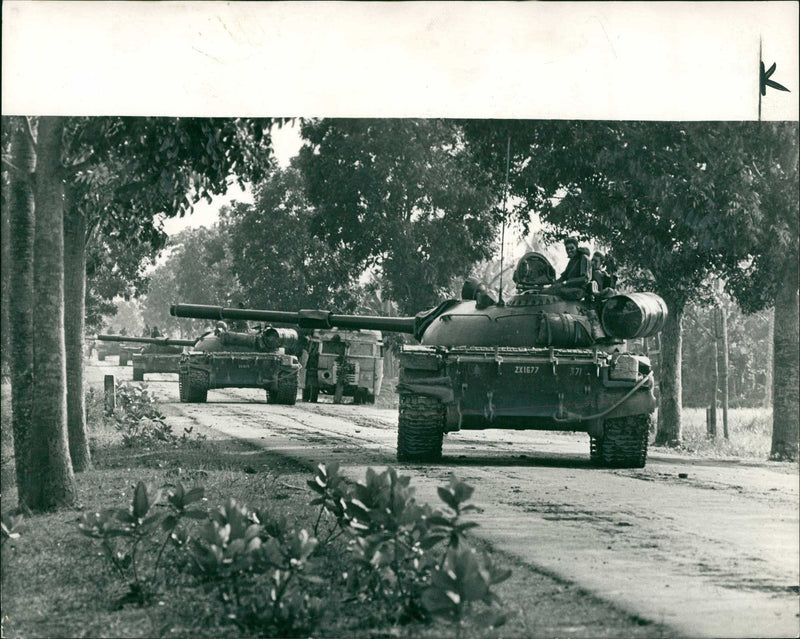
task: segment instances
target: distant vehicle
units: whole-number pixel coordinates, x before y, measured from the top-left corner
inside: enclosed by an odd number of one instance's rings
[[[304,369],[302,397],[304,401],[316,402],[320,393],[332,395],[335,403],[341,403],[344,397],[352,397],[355,404],[373,403],[380,392],[383,376],[382,336],[379,331],[367,330],[349,330],[332,328],[328,330],[317,329],[308,340],[308,351]]]
[[[171,339],[164,337],[151,338],[116,335],[98,335],[97,339],[102,343],[123,343],[144,344],[140,347],[120,346],[120,365],[126,365],[128,356],[133,362],[133,381],[143,381],[145,373],[177,373],[180,357],[184,347],[194,345],[196,340],[189,340]]]

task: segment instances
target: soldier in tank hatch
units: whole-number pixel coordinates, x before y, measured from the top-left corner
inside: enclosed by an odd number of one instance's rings
[[[579,247],[577,238],[569,237],[564,242],[565,249],[569,260],[565,269],[556,281],[556,283],[549,292],[568,300],[581,300],[584,296],[588,285],[592,277],[592,268],[589,258],[589,250],[584,247]]]
[[[593,255],[591,260],[592,274],[592,281],[596,286],[596,290],[592,287],[595,299],[602,300],[606,299],[616,294],[614,287],[616,283],[616,276],[609,274],[604,266],[606,258],[603,253],[596,251]]]

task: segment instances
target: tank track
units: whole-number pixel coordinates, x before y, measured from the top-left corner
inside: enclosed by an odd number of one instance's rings
[[[399,410],[397,452],[397,461],[440,461],[442,454],[444,415],[444,409],[441,402],[437,399],[413,393],[401,393],[399,399]]]
[[[604,433],[602,438],[591,438],[590,445],[590,457],[593,462],[602,466],[616,468],[643,468],[646,464],[651,415],[634,415],[606,420],[604,427]]]
[[[208,377],[205,371],[189,369],[187,372],[179,371],[179,393],[180,401],[184,403],[203,403],[207,401],[208,381]]]
[[[132,376],[133,381],[143,381],[144,379],[144,372],[142,369],[134,368],[133,371],[133,378]]]
[[[298,378],[296,374],[279,373],[279,378],[273,390],[267,390],[267,402],[270,404],[295,405],[297,397]]]

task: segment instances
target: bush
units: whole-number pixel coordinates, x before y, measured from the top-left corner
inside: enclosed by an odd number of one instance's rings
[[[342,578],[350,593],[349,600],[374,604],[387,623],[430,619],[436,615],[456,623],[458,633],[476,602],[490,607],[499,602],[491,587],[509,577],[510,571],[496,568],[488,554],[471,548],[465,533],[478,524],[461,519],[475,508],[467,503],[474,489],[452,475],[448,486],[437,489],[446,509],[440,511],[416,502],[409,478],[390,468],[380,473],[368,468],[364,482],[352,482],[341,475],[337,464],[320,464],[308,485],[316,495],[310,503],[320,508],[312,531],[288,526],[285,518],[273,518],[269,512],[252,509],[231,497],[211,511],[188,507],[203,498],[203,488],[186,489],[180,484],[155,490],[139,481],[129,507],[85,514],[78,527],[83,534],[100,540],[108,563],[128,587],[119,604],[149,605],[168,581],[158,570],[182,572],[218,596],[226,618],[242,629],[280,636],[312,634],[321,619],[323,608],[315,593],[328,583],[322,576],[322,553],[336,537],[347,535],[350,560]],[[498,627],[506,620],[501,613],[481,614],[484,626]],[[163,561],[168,545],[174,550],[170,564]],[[197,520],[193,526],[186,525],[187,520]]]

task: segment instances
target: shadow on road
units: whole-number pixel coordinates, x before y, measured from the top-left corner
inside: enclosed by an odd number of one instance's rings
[[[591,462],[587,456],[578,456],[570,454],[548,452],[546,453],[529,453],[510,456],[506,455],[494,455],[490,456],[482,455],[468,456],[464,455],[452,456],[443,456],[440,465],[447,466],[523,467],[587,468],[599,468]]]

